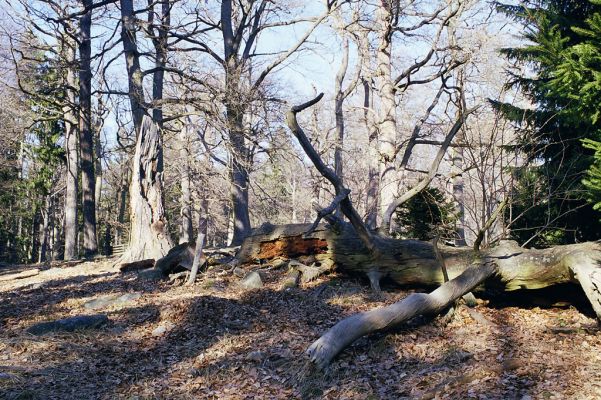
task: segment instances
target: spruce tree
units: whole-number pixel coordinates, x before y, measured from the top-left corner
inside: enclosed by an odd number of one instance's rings
[[[511,75],[510,85],[516,85],[533,104],[534,108],[522,109],[508,104],[496,103],[497,108],[518,127],[519,140],[516,146],[525,156],[525,164],[515,169],[517,181],[511,211],[513,218],[519,216],[512,224],[512,235],[520,242],[540,246],[598,239],[601,233],[598,214],[589,201],[591,197],[590,185],[584,184],[587,172],[593,163],[593,152],[583,146],[583,140],[593,140],[598,137],[597,122],[589,110],[585,112],[583,103],[575,95],[576,78],[579,72],[575,65],[573,51],[586,43],[588,37],[583,33],[590,28],[589,19],[601,11],[601,6],[586,1],[544,0],[519,6],[500,5],[498,9],[523,23],[525,27],[523,38],[527,44],[518,48],[508,48],[501,50],[507,57],[523,67],[520,73]]]

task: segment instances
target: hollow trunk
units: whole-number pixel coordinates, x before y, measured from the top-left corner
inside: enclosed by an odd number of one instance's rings
[[[340,222],[334,230],[320,224],[311,234],[306,234],[311,224],[302,224],[275,226],[266,224],[256,230],[245,240],[237,256],[241,262],[254,262],[278,257],[295,258],[304,255],[314,255],[317,263],[333,262],[340,271],[366,274],[372,283],[377,285],[381,278],[388,277],[401,285],[441,286],[430,294],[414,294],[392,305],[352,316],[340,322],[313,344],[308,351],[312,360],[320,367],[327,365],[338,353],[359,337],[372,332],[388,329],[414,316],[439,313],[461,296],[473,290],[513,291],[519,289],[537,289],[568,282],[579,283],[590,301],[597,316],[601,320],[601,244],[593,242],[552,247],[547,249],[523,249],[514,242],[506,241],[494,248],[481,252],[476,252],[471,248],[441,247],[440,251],[446,265],[450,281],[445,281],[440,263],[437,259],[432,243],[414,240],[401,240],[375,235],[373,239],[378,251],[369,252],[350,224]]]
[[[132,178],[130,188],[130,219],[131,223],[129,244],[128,248],[121,258],[120,263],[135,261],[145,259],[158,259],[167,254],[172,245],[168,230],[163,206],[162,181],[162,172],[158,171],[158,160],[159,150],[162,146],[161,137],[156,126],[149,117],[145,116],[143,120],[142,127],[137,139],[136,148],[132,166]]]

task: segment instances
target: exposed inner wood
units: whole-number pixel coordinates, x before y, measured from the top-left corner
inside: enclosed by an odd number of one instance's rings
[[[271,259],[280,256],[285,256],[289,258],[293,258],[305,255],[325,254],[328,249],[328,244],[326,240],[318,238],[310,238],[306,239],[298,236],[293,236],[260,243],[260,249],[257,255],[257,259]]]

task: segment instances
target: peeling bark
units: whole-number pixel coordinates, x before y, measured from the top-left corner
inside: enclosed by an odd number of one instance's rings
[[[118,262],[122,263],[146,259],[158,259],[164,256],[173,246],[169,234],[162,201],[162,173],[158,169],[158,159],[161,146],[162,148],[161,138],[157,127],[148,116],[144,116],[142,124],[142,128],[138,136],[132,168],[132,179],[130,187],[130,216],[131,222],[129,247]]]

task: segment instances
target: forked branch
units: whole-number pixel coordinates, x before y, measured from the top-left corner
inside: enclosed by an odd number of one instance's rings
[[[340,201],[340,207],[342,212],[348,219],[362,241],[372,255],[376,256],[377,250],[372,233],[367,229],[358,213],[354,208],[348,195],[351,191],[344,187],[341,180],[332,169],[325,164],[298,123],[296,114],[318,103],[324,95],[321,93],[313,99],[307,102],[297,106],[293,106],[287,114],[287,123],[290,129],[307,155],[311,160],[321,175],[325,177],[334,187],[337,198],[344,196]]]

